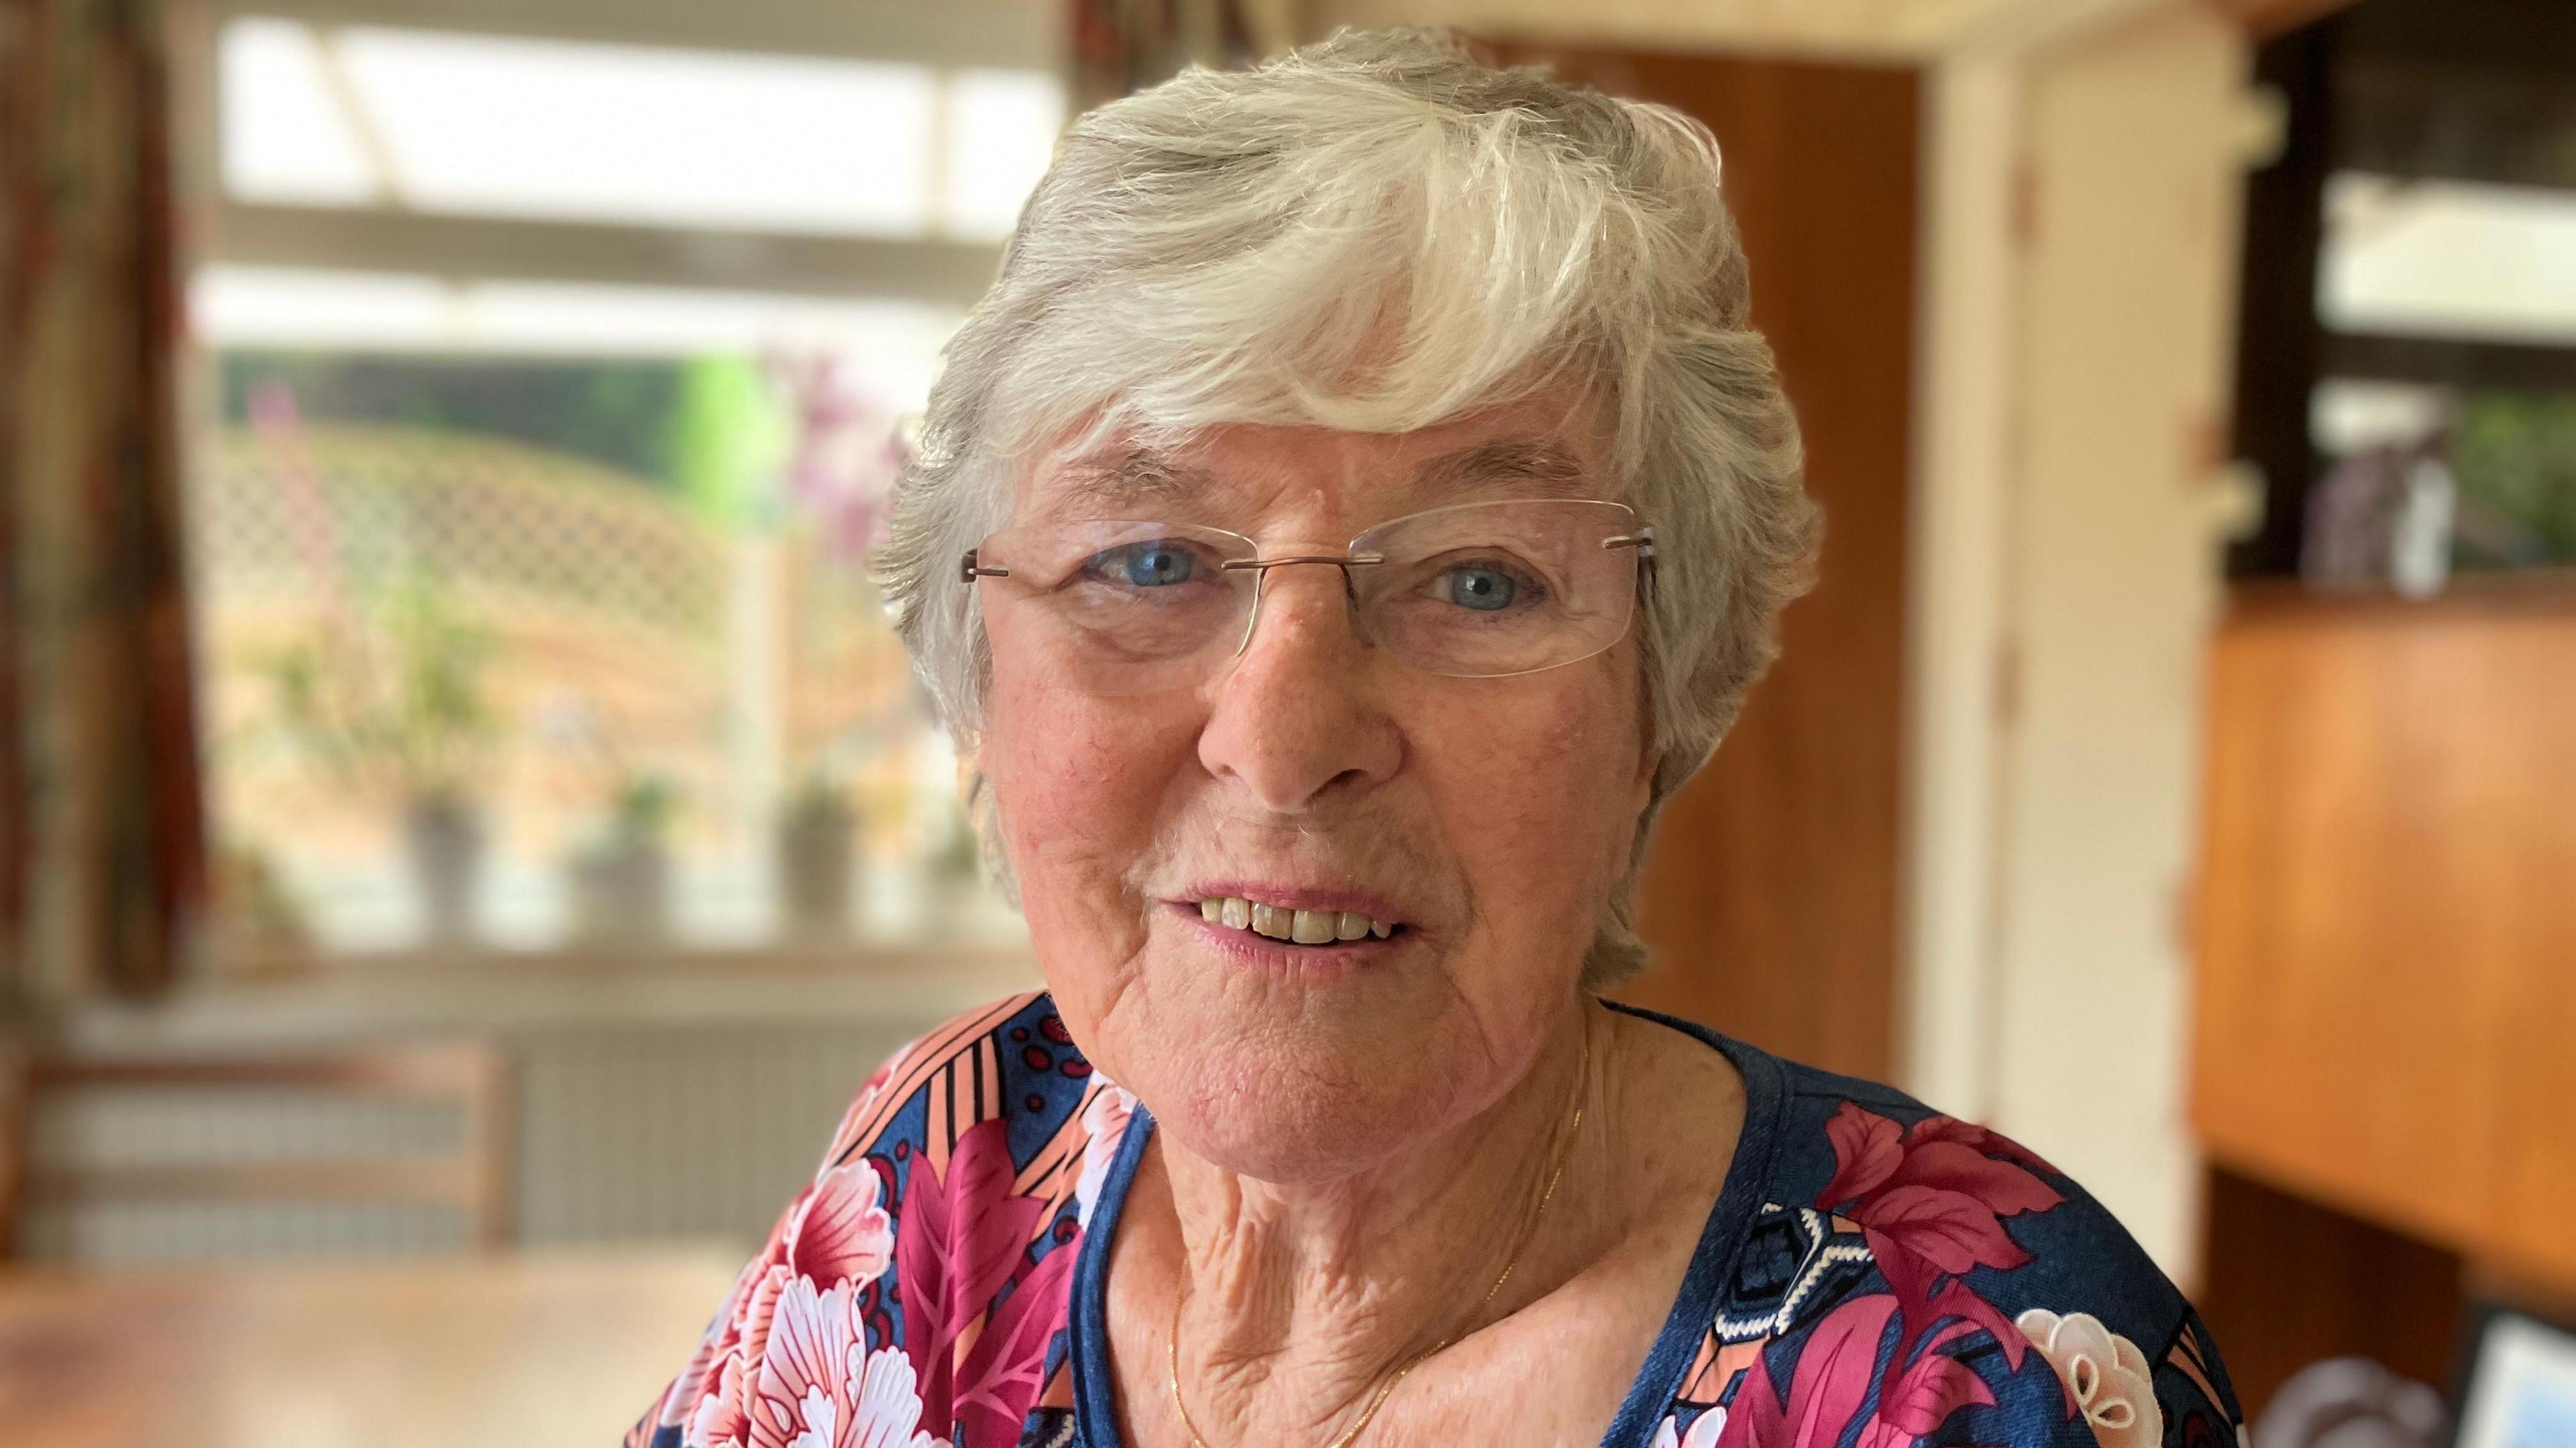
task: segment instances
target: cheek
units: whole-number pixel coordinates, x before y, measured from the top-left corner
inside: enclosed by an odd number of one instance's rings
[[[1563,680],[1544,676],[1502,681],[1520,691],[1507,707],[1448,709],[1424,719],[1422,728],[1441,737],[1427,740],[1417,756],[1436,774],[1434,789],[1446,834],[1477,886],[1479,915],[1489,922],[1509,920],[1518,931],[1534,920],[1553,922],[1587,943],[1597,907],[1626,866],[1634,824],[1638,713],[1623,693],[1616,665],[1595,670],[1587,664],[1567,668]]]
[[[1043,961],[1115,958],[1134,950],[1145,904],[1125,887],[1132,868],[1151,850],[1168,790],[1191,754],[1193,736],[1186,722],[1137,699],[1097,699],[1013,669],[999,647],[979,760],[998,805],[1004,842]]]

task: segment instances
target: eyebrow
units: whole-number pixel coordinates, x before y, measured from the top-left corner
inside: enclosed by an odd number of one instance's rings
[[[1418,493],[1450,496],[1492,490],[1513,496],[1546,497],[1586,476],[1586,468],[1570,451],[1549,439],[1494,439],[1430,459],[1415,472],[1415,486]]]
[[[1217,481],[1213,472],[1150,449],[1137,448],[1076,460],[1057,474],[1062,501],[1115,511],[1143,505],[1156,509],[1178,509],[1206,497]]]
[[[1057,473],[1057,501],[1111,516],[1163,516],[1203,503],[1219,486],[1215,472],[1151,448],[1130,448],[1076,460]],[[1587,476],[1583,463],[1559,443],[1541,438],[1493,439],[1431,458],[1415,470],[1412,491],[1425,500],[1449,500],[1490,491],[1508,497],[1550,497]]]

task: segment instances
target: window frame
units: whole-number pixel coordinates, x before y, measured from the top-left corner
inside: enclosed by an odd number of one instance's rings
[[[608,221],[572,221],[418,211],[393,202],[345,207],[245,201],[224,194],[220,180],[220,88],[215,41],[234,19],[271,18],[308,23],[323,37],[345,26],[376,26],[489,36],[921,64],[934,70],[942,90],[959,70],[1014,69],[1065,72],[1050,10],[1030,0],[945,0],[932,7],[899,0],[766,0],[760,5],[722,8],[681,0],[202,0],[198,41],[179,49],[191,73],[179,91],[201,153],[191,158],[204,187],[194,263],[427,275],[447,280],[653,285],[702,290],[870,298],[967,307],[980,296],[1000,263],[999,241],[824,235]],[[934,132],[929,162],[933,197],[945,190],[946,147]]]

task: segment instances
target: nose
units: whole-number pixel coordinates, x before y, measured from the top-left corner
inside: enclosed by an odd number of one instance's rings
[[[1245,785],[1262,807],[1283,812],[1310,807],[1335,792],[1361,792],[1393,775],[1402,757],[1402,736],[1380,693],[1378,657],[1356,633],[1344,570],[1326,563],[1266,569],[1251,634],[1235,664],[1220,679],[1199,746],[1202,765],[1213,775]]]

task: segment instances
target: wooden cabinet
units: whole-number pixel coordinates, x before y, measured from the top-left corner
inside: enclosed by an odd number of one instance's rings
[[[2576,1284],[2576,588],[2550,579],[2423,603],[2253,596],[2221,628],[2214,651],[2200,900],[2194,1117],[2209,1151],[2222,1165],[2531,1279]]]

